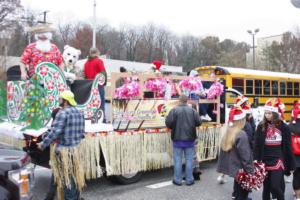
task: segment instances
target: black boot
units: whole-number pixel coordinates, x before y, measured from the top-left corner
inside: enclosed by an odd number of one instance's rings
[[[195,180],[199,181],[200,179],[200,175],[202,174],[199,168],[197,167],[193,169],[193,174],[194,180]]]

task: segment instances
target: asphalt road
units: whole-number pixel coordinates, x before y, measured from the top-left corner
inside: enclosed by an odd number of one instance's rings
[[[216,181],[218,175],[216,171],[216,162],[205,162],[207,163],[202,163],[201,168],[202,173],[201,180],[196,182],[193,186],[188,186],[184,185],[180,186],[175,186],[171,184],[172,174],[172,168],[150,172],[147,172],[143,175],[142,180],[134,184],[128,185],[118,185],[111,182],[105,178],[98,179],[87,182],[87,186],[84,191],[82,196],[87,200],[231,200],[231,195],[233,182],[231,178],[227,178],[227,182],[222,185],[218,184]],[[34,193],[39,200],[43,199],[47,191],[49,185],[51,173],[48,169],[37,167],[35,174],[35,184]],[[286,183],[286,200],[293,200],[292,187],[292,183]],[[261,190],[250,193],[253,200],[257,200],[261,199]]]

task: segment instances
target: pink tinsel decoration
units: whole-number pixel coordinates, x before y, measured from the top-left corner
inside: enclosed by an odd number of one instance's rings
[[[150,79],[146,81],[145,86],[146,89],[151,91],[155,93],[157,96],[158,97],[163,97],[164,95],[165,89],[167,84],[167,80],[163,78],[156,78],[154,79]]]
[[[207,91],[206,89],[207,99],[214,99],[222,94],[224,90],[224,85],[219,82],[220,81],[215,81]]]
[[[189,77],[185,79],[184,79],[179,82],[179,86],[183,91],[187,91],[189,94],[193,92],[199,91],[202,87],[203,89],[202,83],[200,79],[196,77]]]
[[[254,189],[257,190],[263,186],[263,183],[267,173],[265,169],[265,164],[261,162],[254,161],[254,174],[250,174],[246,173],[243,169],[239,170],[239,171],[235,179],[240,185],[243,189],[250,191]]]
[[[119,99],[130,99],[139,96],[140,92],[140,88],[139,84],[135,81],[130,81],[132,82],[127,81],[125,84],[120,87],[116,89],[115,97]]]

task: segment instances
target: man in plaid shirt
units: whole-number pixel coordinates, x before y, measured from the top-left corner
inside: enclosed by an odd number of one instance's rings
[[[65,91],[61,93],[59,101],[62,108],[58,113],[51,127],[51,131],[48,135],[43,141],[40,145],[41,149],[44,149],[52,143],[56,139],[58,143],[57,148],[62,147],[70,147],[78,145],[83,138],[84,138],[85,122],[83,114],[79,110],[74,107],[76,103],[74,99],[74,94],[70,91]]]
[[[59,152],[60,148],[64,147],[66,148],[70,147],[74,147],[78,145],[84,137],[85,126],[85,122],[84,115],[78,110],[74,106],[78,105],[74,99],[74,94],[70,91],[65,91],[60,94],[59,103],[62,109],[58,112],[51,127],[50,133],[44,138],[42,142],[37,144],[39,149],[43,150],[51,144],[55,139],[57,142],[57,146],[56,151]],[[79,195],[79,191],[73,183],[73,186],[70,188],[65,187],[64,191],[65,199],[77,199]]]

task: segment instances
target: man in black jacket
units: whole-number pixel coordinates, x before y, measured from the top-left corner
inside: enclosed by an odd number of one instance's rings
[[[171,129],[171,138],[173,142],[173,153],[174,171],[173,184],[178,185],[182,185],[182,154],[185,153],[185,163],[186,185],[194,185],[193,168],[193,160],[195,141],[197,137],[196,131],[196,127],[200,126],[201,122],[199,114],[194,109],[187,105],[188,96],[182,95],[179,98],[180,104],[171,110],[166,118],[165,122],[167,127]]]

